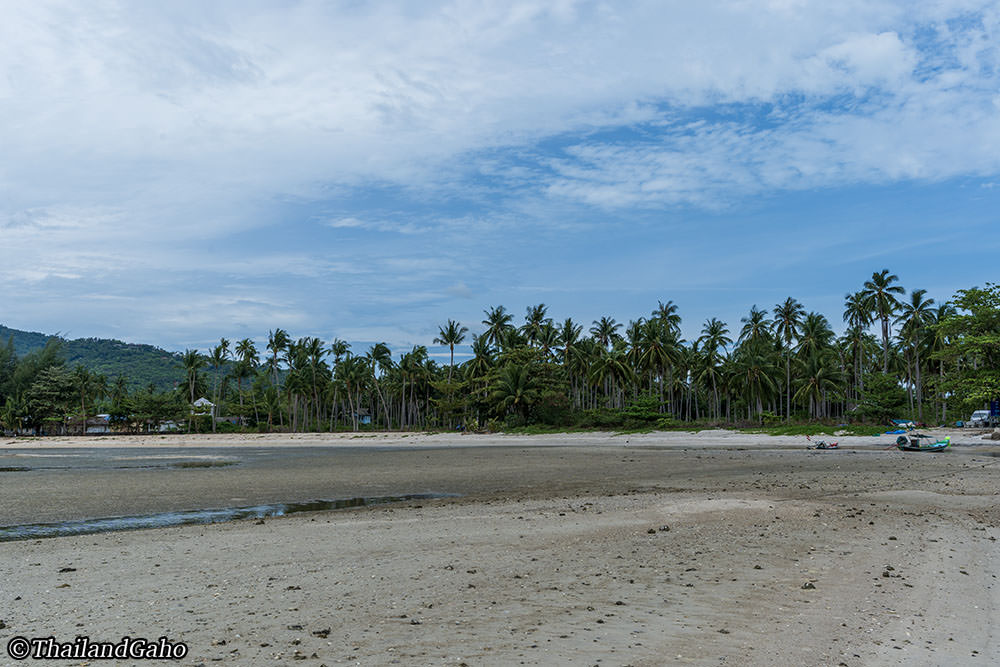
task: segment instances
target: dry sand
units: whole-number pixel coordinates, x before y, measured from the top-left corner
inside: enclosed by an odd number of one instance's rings
[[[987,442],[935,455],[885,450],[890,438],[841,438],[842,451],[806,451],[803,439],[714,432],[617,436],[602,434],[521,437],[444,435],[353,439],[341,436],[198,437],[183,443],[246,455],[246,447],[288,447],[287,456],[218,469],[7,473],[0,488],[4,525],[30,515],[61,519],[100,515],[117,507],[142,511],[312,497],[321,489],[338,495],[436,490],[464,494],[455,498],[282,518],[0,544],[1,642],[14,635],[115,640],[124,635],[181,639],[191,648],[182,664],[283,665],[357,664],[818,665],[987,665],[1000,663],[998,564],[998,459]],[[178,447],[179,439],[99,438],[84,444],[102,447]],[[25,450],[80,446],[80,439],[12,444]]]

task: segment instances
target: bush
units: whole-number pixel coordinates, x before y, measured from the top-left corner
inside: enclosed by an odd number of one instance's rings
[[[783,418],[772,413],[768,411],[762,411],[759,415],[760,423],[765,426],[770,426],[778,424],[782,422]]]
[[[553,426],[570,426],[573,422],[573,416],[568,399],[564,393],[547,391],[543,393],[538,403],[531,412],[535,423]]]
[[[890,419],[901,417],[906,401],[906,392],[894,376],[880,373],[875,373],[864,376],[864,393],[855,413],[861,417],[880,422],[884,422]]]
[[[527,419],[518,413],[512,413],[504,419],[503,429],[510,430],[522,427],[527,424]]]

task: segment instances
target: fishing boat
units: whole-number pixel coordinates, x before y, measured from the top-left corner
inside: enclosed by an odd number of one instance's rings
[[[950,446],[950,436],[944,438],[935,442],[929,442],[930,436],[924,435],[912,434],[908,436],[902,435],[897,438],[896,443],[897,448],[903,451],[937,452],[945,450]]]

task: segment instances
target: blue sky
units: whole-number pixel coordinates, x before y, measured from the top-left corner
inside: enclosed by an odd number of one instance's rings
[[[6,5],[0,43],[0,322],[12,327],[203,350],[222,337],[265,339],[269,329],[352,341],[359,353],[374,341],[387,341],[396,351],[431,342],[439,325],[451,317],[480,332],[484,308],[502,303],[520,319],[528,305],[545,302],[554,316],[584,323],[607,314],[627,324],[669,298],[679,305],[688,338],[710,317],[721,317],[734,329],[753,304],[769,308],[790,294],[839,325],[843,299],[875,271],[889,267],[907,289],[924,288],[940,302],[960,288],[1000,280],[1000,5],[996,2],[594,2],[551,1],[330,3],[322,2],[31,2]]]

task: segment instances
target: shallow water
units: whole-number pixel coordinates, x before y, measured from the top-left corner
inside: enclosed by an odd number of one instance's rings
[[[246,519],[260,519],[305,512],[336,510],[415,500],[425,500],[446,497],[454,497],[454,494],[424,493],[374,497],[358,497],[329,500],[320,499],[302,502],[265,504],[252,506],[167,512],[144,515],[99,518],[48,523],[37,523],[0,527],[0,542],[144,529],[184,525],[207,524]]]

